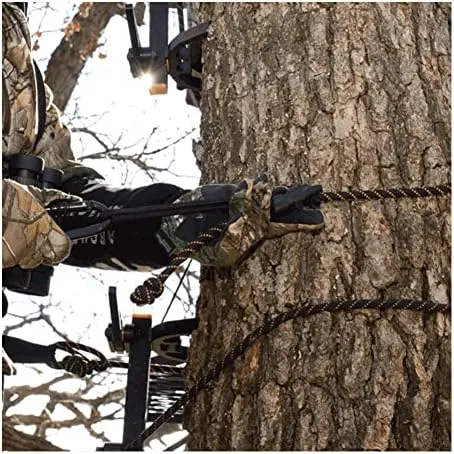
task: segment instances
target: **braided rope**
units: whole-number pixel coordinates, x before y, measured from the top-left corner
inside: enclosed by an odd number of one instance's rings
[[[152,276],[145,281],[134,290],[130,297],[131,301],[138,305],[152,304],[164,292],[164,283],[182,263],[196,253],[209,241],[215,238],[219,238],[228,224],[224,222],[215,227],[211,228],[206,232],[202,233],[197,239],[190,242],[182,249],[177,250],[169,266],[157,276]],[[365,201],[389,199],[412,198],[421,198],[446,195],[451,193],[451,184],[445,185],[408,188],[403,187],[399,188],[364,190],[338,191],[330,191],[321,193],[319,201],[326,203],[340,201]]]
[[[48,365],[56,369],[62,369],[79,377],[82,378],[96,372],[102,372],[109,368],[117,368],[128,369],[129,363],[121,361],[109,360],[99,351],[83,344],[67,341],[63,342],[58,342],[51,345],[57,350],[62,350],[71,354],[66,356],[60,361],[55,360]],[[177,366],[161,364],[150,364],[149,375],[178,375],[182,376],[183,368]],[[86,352],[99,359],[91,360],[80,352]]]
[[[54,350],[62,350],[71,354],[66,356],[60,361],[54,360],[50,365],[56,369],[63,369],[81,378],[91,374],[95,371],[100,372],[105,371],[109,365],[109,364],[105,356],[97,350],[91,347],[78,343],[66,341],[67,342],[58,342],[51,345],[56,348]],[[80,352],[85,352],[99,358],[95,360],[90,360]]]
[[[177,268],[187,259],[195,254],[205,245],[211,240],[220,237],[228,223],[222,223],[217,226],[211,228],[200,235],[197,239],[190,242],[183,248],[176,251],[175,255],[172,259],[170,264],[157,276],[152,276],[146,280],[134,290],[130,297],[131,301],[138,305],[152,304],[162,293],[164,289],[164,283]]]
[[[394,199],[407,198],[422,198],[434,196],[440,196],[451,193],[451,185],[444,185],[423,187],[405,188],[407,187],[384,189],[363,190],[335,191],[323,192],[321,195],[321,202],[349,201],[372,200]]]
[[[222,360],[218,362],[189,389],[186,394],[176,401],[133,441],[127,445],[126,449],[136,446],[140,446],[162,425],[168,422],[178,410],[189,402],[194,401],[200,391],[207,387],[209,383],[218,380],[222,372],[234,363],[256,340],[272,331],[283,323],[298,317],[307,317],[324,312],[350,311],[360,309],[375,309],[379,310],[394,309],[403,309],[423,312],[449,314],[451,313],[451,305],[436,303],[429,301],[405,299],[362,299],[349,301],[332,301],[321,304],[305,304],[286,312],[281,313],[269,320],[249,334],[226,354]]]

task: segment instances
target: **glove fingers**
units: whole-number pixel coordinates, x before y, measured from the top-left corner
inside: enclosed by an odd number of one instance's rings
[[[267,237],[269,239],[277,238],[286,234],[290,233],[303,231],[307,232],[314,231],[321,229],[324,225],[323,223],[317,224],[291,224],[272,223],[270,226]]]
[[[298,205],[303,206],[307,206],[310,201],[322,192],[322,185],[312,185],[305,184],[289,188],[284,192],[281,186],[273,190],[272,203],[272,213],[282,213],[294,206]]]

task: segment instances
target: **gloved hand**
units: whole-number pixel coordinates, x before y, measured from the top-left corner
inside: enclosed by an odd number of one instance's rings
[[[322,228],[324,224],[323,215],[320,210],[320,203],[317,199],[317,195],[321,193],[322,189],[321,185],[300,185],[292,188],[280,187],[273,189],[267,180],[266,174],[255,180],[245,180],[238,185],[230,203],[230,209],[236,214],[219,244],[219,256],[223,264],[231,265],[239,263],[248,257],[261,245],[264,240],[279,237],[288,233],[300,231],[313,231]]]
[[[166,234],[176,247],[184,247],[185,243],[195,239],[201,233],[222,222],[227,223],[228,227],[218,240],[202,248],[194,257],[204,265],[227,266],[238,264],[249,256],[267,239],[275,238],[291,232],[322,229],[324,223],[318,196],[322,190],[321,185],[300,185],[292,188],[282,187],[272,188],[265,175],[255,180],[244,180],[240,184],[210,185],[202,186],[180,197],[175,203],[196,200],[222,200],[230,197],[229,211],[163,219],[162,227]]]
[[[272,192],[271,208],[269,229],[266,238],[269,239],[278,237],[291,232],[317,230],[322,228],[324,224],[324,220],[323,215],[320,209],[320,196],[322,192],[322,186],[318,185],[302,184],[291,188],[283,186],[274,188]]]
[[[2,265],[4,269],[18,265],[25,269],[34,268],[42,264],[47,265],[55,265],[61,262],[69,255],[71,248],[71,241],[47,213],[44,207],[55,200],[80,200],[80,198],[66,194],[54,189],[42,189],[32,186],[26,186],[9,179],[2,179],[3,196],[2,201]]]

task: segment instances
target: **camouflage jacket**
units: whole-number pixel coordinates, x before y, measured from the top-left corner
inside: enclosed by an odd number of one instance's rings
[[[65,180],[75,175],[97,178],[102,178],[98,173],[76,162],[71,147],[71,135],[68,127],[61,122],[59,109],[52,102],[52,92],[42,81],[37,73],[38,69],[35,65],[31,55],[31,41],[26,18],[23,12],[13,4],[2,4],[2,149],[3,157],[7,157],[17,153],[30,154],[42,157],[45,161],[46,166],[63,170]],[[45,105],[45,115],[39,115],[39,102]],[[41,129],[42,135],[38,137],[38,130]]]

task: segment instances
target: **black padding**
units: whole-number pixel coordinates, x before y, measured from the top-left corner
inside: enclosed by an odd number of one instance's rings
[[[3,335],[2,338],[2,344],[9,357],[16,363],[42,363],[47,364],[52,362],[55,352],[55,347],[51,346],[45,346],[9,336]]]
[[[70,256],[65,263],[76,266],[87,267],[102,263],[113,269],[126,269],[135,270],[139,266],[146,266],[152,268],[159,268],[167,265],[170,261],[168,252],[156,237],[161,225],[161,218],[155,218],[148,221],[132,222],[126,222],[116,226],[104,235],[74,245]],[[163,203],[171,203],[187,191],[170,184],[159,183],[135,189],[129,189],[117,188],[107,184],[100,180],[89,180],[85,178],[74,177],[66,182],[62,188],[65,192],[77,195],[87,200],[96,200],[109,207],[130,208]]]

